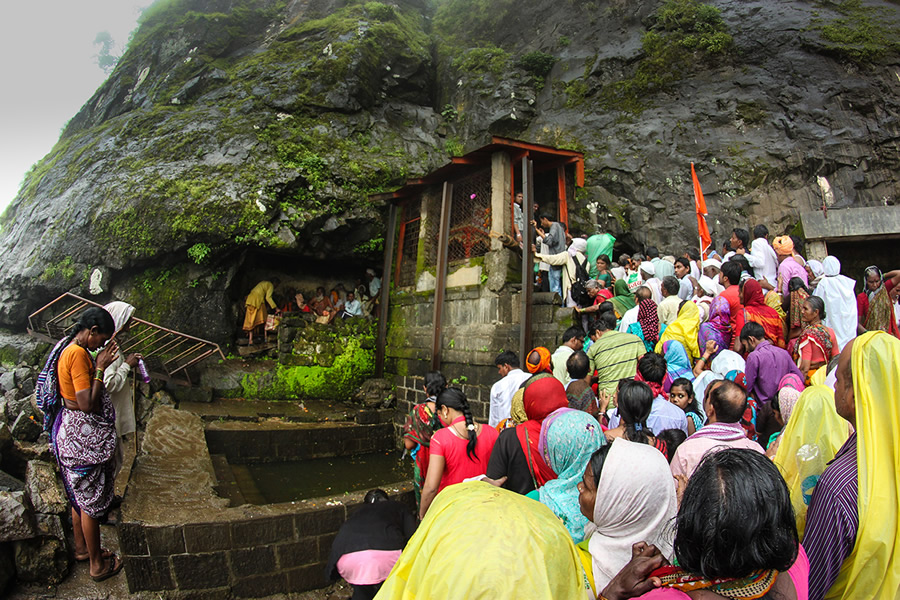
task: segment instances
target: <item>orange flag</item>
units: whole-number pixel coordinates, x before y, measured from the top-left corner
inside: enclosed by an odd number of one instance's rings
[[[694,163],[691,163],[691,170],[693,185],[696,213],[697,213],[698,228],[700,244],[700,248],[702,259],[706,259],[708,255],[707,252],[711,244],[711,238],[705,217],[708,213],[702,191],[694,167]]]

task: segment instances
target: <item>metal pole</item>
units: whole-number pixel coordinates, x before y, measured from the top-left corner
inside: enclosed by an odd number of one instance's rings
[[[532,344],[532,303],[534,283],[534,255],[531,248],[535,243],[535,231],[531,224],[535,217],[533,207],[534,202],[533,169],[533,162],[527,155],[522,159],[523,197],[523,211],[525,224],[523,235],[522,285],[521,298],[520,343],[520,358],[523,368]]]
[[[397,206],[392,203],[389,208],[387,231],[385,237],[385,249],[382,276],[382,284],[379,311],[378,332],[376,346],[375,369],[375,377],[380,378],[384,376],[384,368],[386,345],[386,339],[388,322],[392,264],[394,251],[394,245],[397,216]]]
[[[438,245],[437,267],[435,286],[432,348],[432,370],[439,370],[441,363],[442,321],[443,305],[446,286],[448,263],[448,253],[450,217],[452,202],[453,184],[445,181],[443,187]]]

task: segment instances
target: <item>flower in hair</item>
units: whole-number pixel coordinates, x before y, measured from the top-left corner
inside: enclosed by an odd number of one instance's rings
[[[467,430],[473,431],[475,430],[475,426],[474,424],[470,424],[468,425],[467,426]]]

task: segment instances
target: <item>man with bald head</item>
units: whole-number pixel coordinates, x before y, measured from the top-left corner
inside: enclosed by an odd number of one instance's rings
[[[884,332],[869,332],[850,341],[842,351],[837,368],[834,398],[837,413],[855,429],[815,484],[808,510],[803,545],[809,559],[809,599],[836,598],[896,598],[900,585],[900,572],[895,565],[900,552],[900,488],[897,469],[900,459],[900,341]]]
[[[670,465],[673,475],[690,476],[707,452],[728,448],[736,448],[749,449],[763,453],[761,446],[747,438],[740,421],[747,404],[747,394],[741,386],[729,380],[720,380],[712,383],[707,388],[703,404],[708,420],[707,424],[686,439],[677,449]]]

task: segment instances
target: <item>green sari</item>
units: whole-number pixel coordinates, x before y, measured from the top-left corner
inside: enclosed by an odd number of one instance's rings
[[[613,305],[618,319],[621,319],[626,312],[636,306],[636,301],[632,292],[629,291],[627,283],[622,279],[617,279],[614,285],[614,296],[610,301]]]

